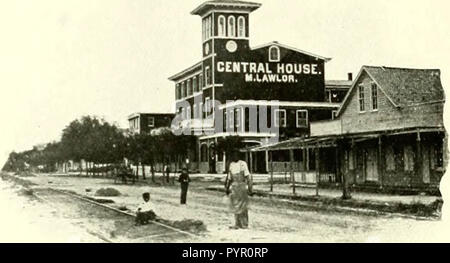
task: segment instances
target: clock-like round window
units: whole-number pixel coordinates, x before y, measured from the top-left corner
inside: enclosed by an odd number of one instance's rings
[[[229,40],[226,44],[226,49],[230,52],[232,53],[236,51],[237,49],[237,43],[235,41],[231,40]]]

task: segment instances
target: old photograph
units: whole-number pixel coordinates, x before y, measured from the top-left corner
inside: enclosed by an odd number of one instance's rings
[[[449,180],[445,174],[448,163],[448,128],[450,116],[446,99],[450,86],[450,4],[443,0],[314,0],[152,0],[43,1],[19,0],[0,2],[0,69],[2,129],[0,136],[0,243],[287,243],[349,243],[450,242]],[[185,250],[187,257],[196,258],[198,251]],[[267,253],[263,248],[252,253]],[[204,254],[205,259],[216,254]]]

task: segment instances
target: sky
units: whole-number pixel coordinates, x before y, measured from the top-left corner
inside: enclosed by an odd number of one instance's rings
[[[134,112],[171,112],[174,108],[174,86],[167,78],[199,61],[201,57],[201,19],[189,13],[204,0],[63,0],[18,0],[12,1],[0,0],[0,104],[1,124],[0,147],[0,166],[12,150],[20,151],[29,149],[34,145],[60,139],[62,131],[71,121],[84,115],[95,115],[127,128],[127,116]],[[326,64],[326,79],[346,79],[348,71],[357,74],[362,65],[377,65],[441,69],[444,88],[450,88],[450,4],[445,0],[279,0],[258,0],[264,5],[252,14],[250,24],[250,45],[254,46],[275,41],[333,59]]]

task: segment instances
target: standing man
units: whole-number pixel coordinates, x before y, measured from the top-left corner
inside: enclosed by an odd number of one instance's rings
[[[180,183],[181,189],[180,204],[186,204],[186,200],[188,188],[190,180],[188,170],[186,167],[183,167],[182,172],[179,176],[178,180]]]
[[[234,149],[231,154],[231,162],[229,166],[227,177],[225,182],[225,186],[227,195],[230,195],[230,207],[231,211],[235,216],[235,225],[229,228],[233,229],[237,229],[241,228],[244,229],[248,228],[248,209],[249,199],[248,194],[252,195],[252,177],[249,171],[247,163],[239,159],[239,151],[236,149]]]

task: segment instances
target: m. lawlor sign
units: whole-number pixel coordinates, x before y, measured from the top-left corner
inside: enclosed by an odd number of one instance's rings
[[[244,74],[244,80],[247,82],[291,83],[298,83],[297,75],[321,75],[322,73],[319,69],[318,64],[284,63],[267,63],[245,62],[217,61],[217,71],[221,73],[240,73]]]

